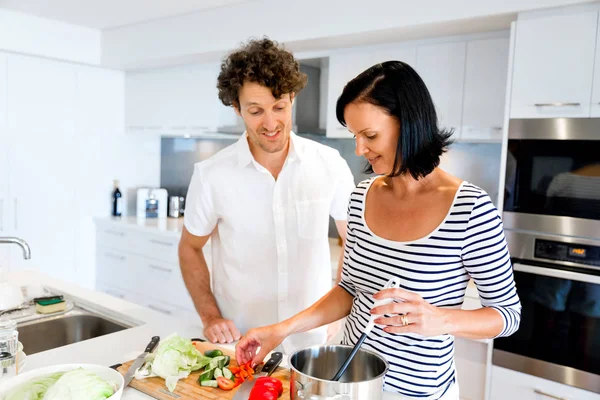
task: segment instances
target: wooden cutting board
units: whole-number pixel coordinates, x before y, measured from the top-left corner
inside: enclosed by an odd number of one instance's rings
[[[197,382],[199,374],[204,370],[202,369],[189,375],[186,379],[179,380],[175,389],[172,393],[167,389],[164,379],[158,377],[148,378],[141,380],[133,379],[129,386],[136,389],[145,394],[160,400],[171,400],[176,399],[183,400],[200,399],[223,400],[232,400],[238,388],[228,391],[224,391],[218,388],[203,387]],[[280,367],[270,376],[280,379],[283,383],[283,393],[280,399],[289,399],[289,369]],[[207,342],[195,342],[197,348],[203,352],[207,350],[218,349],[231,357],[230,365],[237,365],[233,352]],[[117,370],[124,375],[133,361],[133,359],[121,365]]]

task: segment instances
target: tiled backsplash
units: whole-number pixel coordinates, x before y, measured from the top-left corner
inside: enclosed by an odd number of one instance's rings
[[[162,138],[161,143],[161,187],[166,188],[170,194],[185,195],[193,172],[193,164],[208,158],[217,152],[234,143],[235,139],[208,139]],[[497,144],[459,143],[452,144],[448,153],[443,156],[441,162],[441,167],[448,172],[481,187],[488,192],[494,202],[497,203],[499,171],[500,167],[501,145]],[[366,162],[354,154],[355,146],[354,141],[350,139],[331,139],[321,135],[301,135],[338,150],[346,160],[354,176],[356,183],[368,177],[362,172]],[[330,221],[330,236],[336,237],[334,222]]]

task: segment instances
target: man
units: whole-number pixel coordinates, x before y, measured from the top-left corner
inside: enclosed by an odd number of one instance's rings
[[[331,288],[331,274],[328,238],[328,223],[330,214],[334,219],[340,236],[345,240],[347,203],[355,185],[349,166],[336,150],[291,133],[294,96],[306,85],[306,75],[300,72],[298,63],[291,54],[269,39],[252,40],[223,61],[218,79],[219,98],[227,106],[232,106],[244,122],[246,131],[237,142],[208,159],[196,164],[188,192],[183,231],[179,247],[179,257],[183,278],[203,322],[205,335],[212,343],[232,343],[250,328],[278,322],[291,316],[312,304]],[[298,348],[325,343],[325,331],[317,330],[292,337],[282,344],[286,353]],[[210,237],[212,254],[212,284],[202,250]]]

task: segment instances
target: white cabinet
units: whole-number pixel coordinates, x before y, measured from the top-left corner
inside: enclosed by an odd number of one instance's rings
[[[474,40],[467,42],[464,91],[464,100],[461,132],[459,140],[466,141],[500,141],[502,137],[509,52],[509,37]]]
[[[7,87],[7,59],[6,55],[0,53],[0,236],[7,236],[9,232],[8,226],[10,222],[9,209],[9,185],[8,146],[4,145],[8,140],[6,121]],[[10,247],[6,245],[0,245],[0,267],[8,267],[10,260]]]
[[[425,83],[433,99],[437,114],[439,127],[448,129],[453,128],[456,136],[460,136],[462,120],[463,100],[463,89],[465,74],[466,41],[419,46],[417,50],[417,71]]]
[[[340,125],[336,116],[336,103],[343,90],[344,86],[352,79],[365,70],[377,63],[393,60],[403,61],[410,65],[414,68],[416,61],[416,48],[412,47],[405,47],[401,48],[383,48],[370,51],[335,54],[330,56],[329,63],[329,76],[327,112],[327,123],[326,136],[333,138],[352,138],[352,134],[348,132],[347,128]]]
[[[570,15],[559,15],[550,17],[518,20],[516,26],[516,37],[514,59],[510,117],[517,118],[590,117],[590,99],[592,85],[597,32],[598,12],[586,12]]]
[[[192,300],[182,278],[177,253],[179,235],[140,230],[139,228],[122,223],[110,221],[98,221],[96,227],[97,246],[96,250],[97,264],[96,285],[97,289],[162,313],[198,322],[200,321]],[[210,268],[210,246],[205,246],[203,252]]]
[[[11,257],[11,270],[35,267],[52,276],[69,281],[75,278],[75,210],[77,200],[75,196],[75,172],[79,166],[72,160],[76,152],[74,129],[74,115],[76,92],[75,65],[19,55],[8,55],[7,116],[8,128],[10,207],[12,235],[21,237],[28,242],[32,250],[31,260],[24,260],[20,257]]]
[[[372,65],[372,64],[367,52],[355,52],[353,53],[344,53],[331,55],[329,61],[329,77],[327,111],[327,119],[326,136],[332,138],[352,138],[352,134],[350,134],[346,128],[339,124],[336,115],[336,103],[346,84],[360,73]]]
[[[125,88],[126,94],[125,109],[126,127],[129,132],[140,132],[161,135],[192,135],[215,130],[218,126],[235,124],[235,114],[233,110],[224,106],[218,98],[216,86],[219,69],[217,64],[200,64],[165,69],[126,73]]]
[[[598,400],[600,395],[570,386],[551,381],[534,376],[511,370],[496,366],[492,366],[491,400],[504,400],[508,399],[529,400],[546,400],[550,399],[573,400]]]
[[[596,41],[596,46],[597,46],[595,54],[594,71],[594,75],[592,93],[591,101],[590,110],[591,117],[595,118],[600,117],[600,52],[598,48],[600,47],[600,29],[598,29]]]

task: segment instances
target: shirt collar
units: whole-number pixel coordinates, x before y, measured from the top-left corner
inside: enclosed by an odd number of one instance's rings
[[[247,132],[244,132],[236,144],[237,148],[238,160],[238,164],[240,168],[244,168],[254,161],[255,161],[250,150],[247,136]],[[303,155],[302,147],[300,141],[298,137],[294,132],[290,132],[290,146],[289,151],[287,156],[287,160],[292,161],[299,160],[297,161],[302,161]]]

